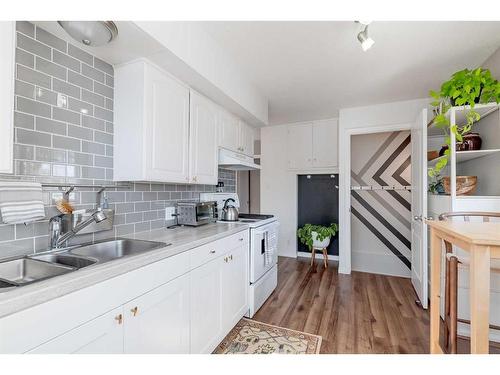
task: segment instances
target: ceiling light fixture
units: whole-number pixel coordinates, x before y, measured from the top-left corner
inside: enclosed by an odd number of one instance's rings
[[[372,21],[356,21],[359,23],[363,25],[365,27],[357,34],[357,38],[360,43],[362,48],[365,52],[373,46],[375,42],[373,39],[368,36],[368,24]]]

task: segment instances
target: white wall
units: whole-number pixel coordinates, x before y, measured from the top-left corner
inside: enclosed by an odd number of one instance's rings
[[[351,215],[349,211],[350,205],[350,135],[360,132],[363,132],[365,128],[371,128],[372,132],[383,131],[391,131],[400,130],[402,126],[414,122],[419,111],[428,106],[429,100],[428,98],[419,99],[359,107],[340,109],[339,114],[339,179],[340,183],[339,187],[339,202],[340,206],[339,219],[339,261],[339,272],[344,273],[351,273],[351,231],[350,227]]]
[[[260,210],[262,214],[273,214],[277,216],[280,222],[279,237],[279,248],[278,252],[280,256],[296,257],[297,249],[297,239],[296,235],[297,225],[297,175],[311,173],[338,173],[338,169],[326,170],[310,170],[292,171],[288,170],[287,155],[288,155],[287,144],[287,126],[292,124],[281,125],[261,128],[261,195]]]

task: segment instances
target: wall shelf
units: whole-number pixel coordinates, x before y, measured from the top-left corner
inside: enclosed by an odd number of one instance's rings
[[[500,152],[500,149],[494,149],[490,150],[484,150],[462,151],[456,151],[456,163],[458,164],[479,158],[489,156],[496,153]],[[441,156],[428,162],[428,167],[434,167],[439,160],[443,159],[443,156]]]
[[[455,122],[458,126],[462,126],[466,124],[465,116],[468,110],[470,110],[470,106],[461,106],[457,107],[453,107],[448,110],[446,115],[449,119],[453,110],[455,113]],[[475,105],[474,110],[480,114],[481,120],[485,118],[499,109],[499,104],[495,103],[487,103],[483,104],[479,104]],[[433,120],[429,121],[428,134],[430,136],[443,135],[443,130],[433,125]]]

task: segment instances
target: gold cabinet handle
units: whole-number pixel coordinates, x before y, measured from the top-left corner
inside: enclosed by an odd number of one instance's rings
[[[243,238],[239,238],[239,241],[243,241],[245,239]]]
[[[224,260],[227,264],[228,261],[228,257],[224,257]]]
[[[215,250],[211,250],[210,253],[210,254],[214,254],[217,252]]]
[[[130,310],[134,317],[137,315],[138,311],[138,307],[136,306]]]
[[[229,258],[232,262],[233,259],[233,257],[232,253],[229,257]]]
[[[124,315],[120,314],[116,316],[115,319],[118,323],[119,325],[122,324],[123,320],[123,316]]]

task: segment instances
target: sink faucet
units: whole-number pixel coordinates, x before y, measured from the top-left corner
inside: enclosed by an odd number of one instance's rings
[[[103,211],[99,210],[96,210],[86,219],[67,232],[63,234],[61,234],[62,219],[63,215],[58,215],[51,218],[49,222],[49,232],[50,238],[49,249],[56,249],[60,247],[64,242],[68,240],[74,236],[79,232],[90,224],[94,222],[99,223],[107,218]]]

